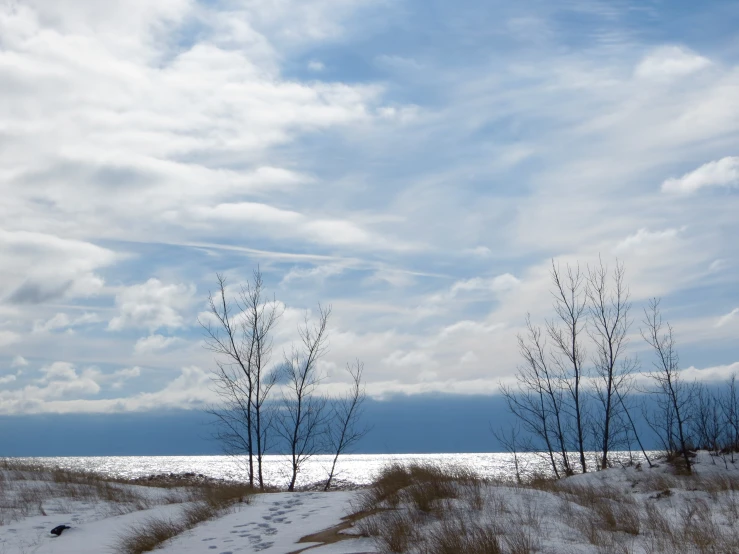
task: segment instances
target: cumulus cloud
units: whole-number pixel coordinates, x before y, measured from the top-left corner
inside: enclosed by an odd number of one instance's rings
[[[638,65],[635,70],[635,75],[640,78],[655,78],[660,79],[685,76],[701,70],[711,65],[710,60],[683,47],[677,46],[661,46],[645,57]]]
[[[188,308],[192,301],[195,291],[194,285],[178,284],[165,284],[156,278],[152,278],[143,284],[126,287],[116,295],[116,303],[120,314],[109,321],[108,330],[120,330],[130,327],[139,327],[148,328],[150,332],[163,328],[179,328],[185,326],[184,318],[180,312]]]
[[[80,372],[73,364],[66,362],[55,362],[39,369],[43,376],[36,381],[43,387],[30,386],[23,389],[27,394],[35,390],[39,400],[60,398],[72,396],[86,396],[95,395],[100,392],[100,386],[97,381],[100,377],[100,372],[94,368],[86,368]]]
[[[135,354],[142,354],[162,352],[170,349],[180,344],[184,343],[183,339],[176,337],[168,337],[158,334],[148,336],[138,339],[134,347]]]
[[[739,187],[739,156],[725,157],[718,160],[709,162],[690,172],[678,178],[671,178],[664,181],[661,188],[663,192],[675,194],[690,195],[704,188],[725,187]]]
[[[80,371],[71,364],[64,362],[55,362],[41,369],[42,376],[35,384],[12,390],[0,390],[0,413],[6,414],[29,413],[62,413],[113,412],[146,410],[168,408],[200,408],[219,399],[210,388],[210,373],[196,366],[184,366],[175,378],[158,391],[115,398],[92,398],[100,392],[101,388],[98,382],[113,381],[112,389],[120,388],[121,380],[131,379],[140,375],[140,368],[136,367],[123,369],[106,376],[92,367]]]

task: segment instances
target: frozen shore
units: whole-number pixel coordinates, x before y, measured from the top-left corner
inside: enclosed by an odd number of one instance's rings
[[[156,551],[171,554],[209,553],[220,554],[252,553],[281,554],[305,551],[315,554],[410,552],[521,553],[525,552],[570,553],[739,552],[739,465],[699,452],[693,476],[675,475],[671,465],[616,468],[572,477],[559,481],[537,481],[522,485],[476,479],[470,471],[398,467],[388,470],[374,486],[364,490],[280,492],[251,495],[213,483],[138,483],[110,482],[68,472],[6,465],[0,471],[0,554],[125,554],[122,539],[157,522],[171,522],[176,529],[173,537],[164,541]],[[176,527],[200,506],[213,505],[216,488],[223,497],[217,509],[188,526]],[[70,526],[57,538],[48,532],[61,523]],[[350,517],[361,508],[372,515]]]

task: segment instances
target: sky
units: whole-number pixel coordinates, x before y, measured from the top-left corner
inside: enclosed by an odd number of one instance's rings
[[[289,349],[305,313],[331,304],[330,349],[321,364],[326,392],[340,395],[347,385],[346,364],[360,358],[365,364],[366,391],[373,400],[397,411],[417,397],[456,406],[466,398],[495,395],[501,382],[510,382],[520,361],[516,341],[528,312],[537,324],[552,316],[549,264],[623,263],[633,305],[630,350],[647,370],[652,360],[639,336],[640,310],[652,296],[662,297],[663,314],[674,326],[682,366],[690,377],[715,381],[739,370],[739,222],[739,4],[733,1],[692,2],[567,0],[559,2],[372,0],[0,0],[0,414],[8,421],[36,421],[40,417],[120,416],[119,421],[163,410],[200,410],[218,400],[209,384],[214,355],[204,348],[201,325],[217,272],[225,275],[233,293],[260,267],[268,290],[284,309],[275,336],[274,363]]]

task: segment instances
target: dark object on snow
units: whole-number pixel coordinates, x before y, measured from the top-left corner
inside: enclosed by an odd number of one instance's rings
[[[68,529],[72,528],[71,527],[64,525],[59,525],[50,531],[50,533],[56,536],[60,536],[64,530]]]

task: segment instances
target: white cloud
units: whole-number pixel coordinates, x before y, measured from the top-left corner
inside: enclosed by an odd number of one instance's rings
[[[739,308],[735,308],[728,313],[720,317],[716,323],[715,327],[719,328],[726,325],[735,319],[739,316]]]
[[[680,373],[685,382],[689,382],[694,380],[701,381],[724,381],[728,379],[734,374],[739,375],[739,361],[734,363],[703,368],[697,368],[693,366],[683,369]]]
[[[725,157],[718,160],[709,162],[692,171],[685,174],[679,178],[671,178],[664,181],[661,188],[663,192],[688,195],[705,188],[720,187],[739,187],[739,157]]]
[[[225,223],[241,228],[245,225],[250,227],[254,233],[259,235],[278,236],[332,245],[353,245],[376,246],[393,249],[408,248],[406,244],[398,241],[391,243],[364,229],[358,224],[348,220],[315,218],[295,211],[279,208],[262,203],[250,202],[218,204],[213,207],[199,207],[192,209],[189,213],[177,216],[179,220],[188,221],[199,220],[221,226]]]
[[[32,392],[38,400],[55,399],[72,396],[90,396],[98,394],[101,389],[97,381],[101,375],[99,371],[94,368],[84,368],[80,374],[71,362],[55,362],[40,369],[43,376],[36,381],[43,387],[28,386],[21,391],[29,396]]]
[[[186,325],[180,312],[190,306],[195,292],[195,285],[177,284],[165,284],[156,278],[152,278],[143,284],[126,287],[116,295],[116,304],[121,314],[110,320],[108,327],[111,330],[119,330],[129,327],[142,327],[147,328],[152,332],[162,327],[171,328],[179,328]]]
[[[33,331],[35,333],[48,332],[56,329],[65,328],[70,325],[70,319],[65,313],[58,313],[47,321],[38,321],[34,324]]]
[[[112,376],[117,379],[130,379],[134,378],[139,377],[141,373],[141,369],[137,366],[129,368],[125,368],[115,371]]]
[[[97,395],[101,390],[97,381],[114,380],[112,389],[120,388],[120,381],[134,378],[140,375],[140,369],[136,367],[120,370],[108,376],[103,375],[93,368],[84,369],[80,374],[70,363],[56,362],[42,369],[44,376],[37,384],[14,390],[0,390],[0,413],[7,414],[30,413],[66,413],[113,412],[176,408],[201,408],[219,399],[211,389],[210,373],[195,366],[186,366],[181,369],[179,375],[158,391],[117,398],[97,399],[88,397]]]
[[[485,246],[477,246],[477,247],[465,249],[464,252],[469,255],[482,258],[486,258],[492,256],[492,252],[491,249]]]
[[[435,365],[427,352],[419,351],[407,351],[396,350],[381,361],[388,365],[398,367],[422,367],[424,368]]]
[[[140,354],[155,353],[165,351],[180,344],[184,343],[183,339],[176,337],[167,337],[157,334],[156,334],[138,339],[134,347],[135,354]]]
[[[291,20],[293,39],[318,41],[341,31],[340,20],[356,8],[356,2],[281,3],[279,9],[258,1],[227,8],[183,0],[165,0],[166,8],[143,7],[144,2],[133,0],[130,13],[118,4],[107,9],[89,9],[90,3],[63,1],[51,7],[37,3],[0,7],[0,34],[3,38],[0,115],[6,132],[15,138],[0,156],[4,182],[11,184],[0,208],[0,218],[8,228],[19,227],[49,234],[145,241],[197,235],[187,217],[171,217],[199,206],[226,206],[280,189],[284,190],[313,180],[297,172],[265,163],[263,154],[272,146],[290,143],[305,133],[371,122],[379,117],[383,86],[334,82],[301,82],[281,77],[282,54],[276,45]],[[181,31],[180,25],[195,25],[194,43],[183,46],[170,38]],[[312,231],[312,239],[327,238],[320,224]],[[351,229],[351,243],[363,238],[357,229]],[[89,279],[83,290],[96,285]]]
[[[20,341],[21,337],[19,334],[12,331],[0,330],[0,348],[13,344]]]
[[[680,230],[672,228],[659,231],[651,231],[647,228],[643,228],[622,240],[616,245],[615,250],[617,253],[645,248],[651,244],[669,241],[677,237]]]
[[[680,46],[661,46],[653,51],[640,62],[635,70],[635,75],[640,78],[652,78],[661,79],[685,76],[709,67],[712,63],[708,59]]]
[[[501,323],[488,323],[470,320],[463,320],[444,327],[439,334],[439,338],[445,339],[453,335],[463,335],[468,336],[483,335],[487,335],[505,328],[505,325]]]
[[[469,395],[494,394],[499,391],[499,381],[494,379],[484,379],[462,379],[430,380],[421,382],[379,381],[368,383],[366,390],[368,395],[377,400],[387,399],[397,394],[412,395],[435,393]]]
[[[0,385],[8,384],[13,382],[17,379],[16,375],[10,374],[12,375],[8,375],[1,377],[0,378]]]
[[[321,62],[317,60],[310,60],[307,65],[308,69],[315,72],[320,72],[324,70],[325,70],[325,65]]]
[[[17,355],[13,358],[13,359],[11,363],[11,367],[16,368],[20,368],[25,367],[29,365],[29,363],[23,356]]]
[[[346,269],[345,264],[326,264],[310,267],[292,267],[283,278],[280,284],[287,284],[293,281],[315,280],[322,281],[333,276],[342,274]]]
[[[141,375],[141,368],[137,366],[121,369],[114,372],[110,376],[106,376],[106,380],[112,381],[112,389],[118,389],[122,388],[125,382],[138,377]]]
[[[102,278],[94,272],[113,263],[121,257],[109,250],[80,240],[66,239],[50,234],[21,231],[7,231],[0,228],[0,279],[9,290],[8,301],[17,304],[37,304],[64,297],[73,298],[94,296],[100,292],[104,284]]]
[[[50,332],[58,329],[71,328],[77,326],[84,325],[92,323],[99,322],[100,318],[94,313],[85,313],[76,318],[72,319],[65,313],[56,313],[53,317],[46,321],[37,320],[34,324],[33,329],[33,333],[41,333]]]
[[[467,280],[458,281],[453,284],[450,290],[452,298],[462,292],[475,292],[480,291],[484,292],[499,293],[508,291],[515,288],[520,285],[520,280],[508,272],[493,278],[482,278],[478,277]]]

